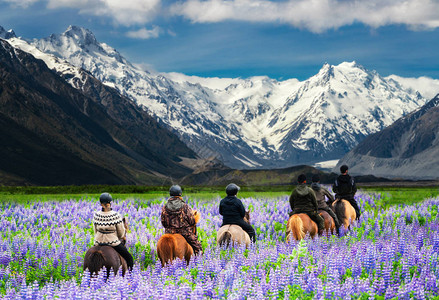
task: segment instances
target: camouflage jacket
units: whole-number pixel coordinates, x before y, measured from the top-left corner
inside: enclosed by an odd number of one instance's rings
[[[176,196],[169,199],[167,204],[162,208],[161,219],[162,224],[165,229],[165,233],[171,233],[169,234],[178,233],[183,233],[188,231],[192,227],[196,224],[191,208],[180,198],[181,203]],[[175,205],[176,200],[181,205]],[[172,203],[174,204],[168,205]]]

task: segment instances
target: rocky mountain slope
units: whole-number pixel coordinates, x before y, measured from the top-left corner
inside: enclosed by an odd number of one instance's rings
[[[372,174],[376,176],[399,178],[422,179],[439,179],[439,95],[438,95],[419,109],[398,120],[390,126],[379,132],[369,136],[341,159],[336,168],[343,164],[348,164],[352,174]]]
[[[130,100],[121,96],[116,90],[104,85],[88,73],[55,57],[48,58],[48,54],[34,53],[47,58],[44,62],[10,44],[13,39],[24,48],[28,44],[10,36],[8,41],[0,39],[0,158],[0,172],[2,176],[3,184],[36,184],[40,185],[73,184],[118,184],[161,183],[166,176],[181,177],[193,171],[180,164],[181,157],[195,158],[195,153],[186,147],[176,136],[159,126],[157,122]],[[49,69],[50,62],[63,70]],[[81,86],[81,89],[74,88],[69,84]]]
[[[108,86],[113,87],[142,107],[159,122],[173,131],[192,149],[203,157],[215,157],[231,167],[238,168],[255,167],[259,168],[280,167],[339,158],[368,135],[382,129],[425,103],[425,99],[415,90],[402,87],[396,80],[382,77],[374,71],[369,71],[356,63],[343,63],[337,66],[325,64],[318,74],[302,82],[295,79],[278,81],[265,77],[257,77],[246,79],[206,79],[173,74],[160,74],[142,70],[133,65],[118,52],[106,44],[98,42],[92,32],[83,28],[72,26],[63,34],[54,34],[45,39],[33,40],[32,44],[43,52],[52,54],[88,71]],[[70,78],[70,82],[76,87],[72,82],[78,79]]]

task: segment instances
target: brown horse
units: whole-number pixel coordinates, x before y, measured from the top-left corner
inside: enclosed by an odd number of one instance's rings
[[[94,246],[89,249],[86,253],[84,259],[83,270],[89,269],[90,274],[97,274],[101,269],[105,267],[107,271],[107,276],[109,276],[111,268],[116,275],[120,267],[122,267],[122,275],[125,275],[127,269],[127,264],[125,260],[113,247],[109,246]]]
[[[335,232],[335,224],[334,220],[329,214],[329,213],[323,210],[319,210],[318,212],[320,216],[324,219],[324,224],[325,228],[324,231],[327,236],[331,233],[332,234],[336,233]]]
[[[89,269],[90,274],[96,275],[101,269],[105,267],[107,271],[107,278],[112,268],[115,275],[117,273],[120,267],[122,267],[122,275],[124,275],[128,269],[127,264],[125,260],[113,247],[106,245],[100,246],[94,246],[89,249],[86,253],[84,257],[83,270]],[[129,228],[127,220],[124,217],[123,220],[124,226],[127,232]],[[121,239],[121,243],[125,245],[126,241],[126,235]]]
[[[292,237],[297,240],[303,239],[308,232],[312,238],[318,233],[318,228],[316,223],[312,221],[308,215],[304,213],[299,214],[295,214],[290,217],[287,224],[287,229],[286,233],[287,233],[286,239],[287,243]]]
[[[350,228],[350,225],[354,222],[356,218],[356,214],[355,210],[352,206],[348,201],[343,199],[341,200],[337,199],[332,205],[333,210],[339,220],[341,224],[343,224],[346,230]]]
[[[225,225],[220,228],[217,233],[217,246],[223,246],[228,247],[231,245],[240,245],[245,244],[247,248],[251,242],[250,237],[247,232],[242,229],[239,225],[234,225],[228,224],[230,225]],[[246,210],[244,221],[250,224],[250,212]]]
[[[186,240],[182,235],[178,234],[164,234],[159,238],[157,245],[157,253],[163,267],[169,262],[172,262],[175,258],[185,259],[188,264],[191,257],[194,253],[192,246],[188,244]],[[195,223],[199,223],[200,217],[201,217],[198,211],[194,210],[193,215],[194,213]],[[193,227],[194,233],[196,233],[196,224]]]

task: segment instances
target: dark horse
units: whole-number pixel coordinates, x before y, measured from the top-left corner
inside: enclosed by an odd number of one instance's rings
[[[319,210],[318,212],[320,216],[324,219],[324,228],[325,226],[324,233],[328,236],[330,233],[333,234],[335,233],[335,224],[334,220],[329,214],[329,213],[323,210]]]
[[[89,249],[86,253],[84,259],[84,263],[83,268],[84,270],[88,269],[91,274],[97,274],[101,269],[105,267],[107,271],[107,276],[109,276],[111,268],[115,275],[118,271],[121,266],[122,268],[122,275],[125,275],[127,269],[127,264],[124,258],[120,256],[118,252],[114,248],[110,246],[94,246]]]
[[[228,247],[232,244],[238,245],[245,244],[247,248],[251,242],[250,237],[247,232],[242,229],[239,225],[224,225],[218,230],[217,237],[217,246],[223,246]],[[250,215],[249,211],[246,211],[244,221],[250,224]]]
[[[346,230],[349,229],[352,222],[356,220],[356,214],[355,210],[349,202],[345,200],[341,199],[335,201],[332,205],[333,210],[337,216],[337,217],[342,225],[343,224]]]
[[[89,269],[90,274],[97,274],[101,269],[105,267],[107,271],[107,276],[108,278],[111,268],[115,275],[118,271],[121,266],[122,268],[122,275],[124,275],[128,269],[127,264],[125,260],[113,247],[105,245],[91,247],[86,253],[84,259],[83,270]],[[126,231],[128,231],[129,227],[126,218],[122,218]],[[124,245],[126,242],[126,235],[120,240]]]
[[[186,240],[182,235],[178,234],[163,234],[160,238],[157,244],[157,253],[162,265],[165,266],[168,262],[172,262],[175,258],[185,259],[188,264],[191,257],[194,253],[192,246],[189,245]],[[198,223],[200,219],[200,213],[195,210],[194,212],[195,224],[193,227],[194,233],[196,233],[196,223]]]

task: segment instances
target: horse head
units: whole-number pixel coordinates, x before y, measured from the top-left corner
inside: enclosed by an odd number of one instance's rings
[[[250,224],[250,210],[249,210],[245,212],[244,221],[249,224]]]
[[[199,212],[196,210],[193,211],[194,218],[196,223],[200,223],[199,222],[201,218],[201,216],[200,212]]]

